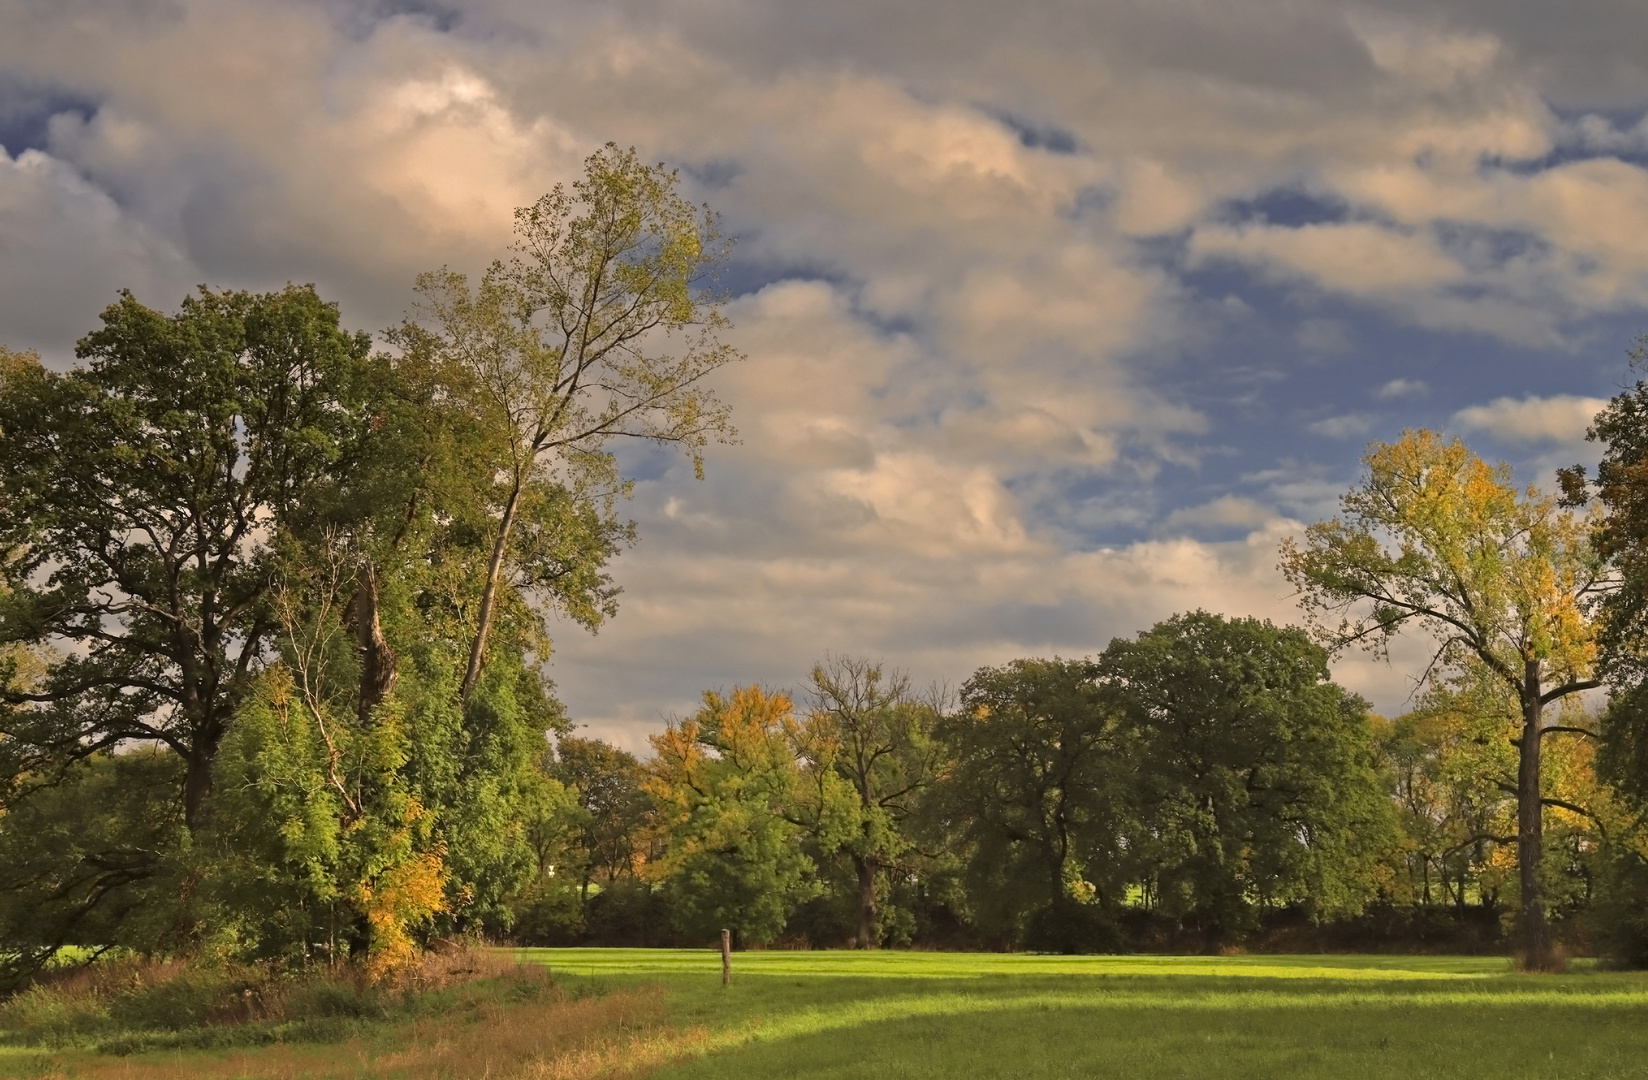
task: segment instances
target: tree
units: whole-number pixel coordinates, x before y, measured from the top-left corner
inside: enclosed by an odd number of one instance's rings
[[[815,893],[812,860],[800,849],[803,827],[794,820],[800,774],[788,740],[795,723],[790,696],[750,686],[735,688],[729,697],[707,691],[699,713],[650,738],[656,755],[648,765],[646,789],[656,803],[668,844],[661,857],[648,867],[649,876],[667,882],[675,897],[674,910],[680,931],[708,940],[719,928],[731,929],[737,942],[770,940],[781,931],[795,906]]]
[[[1468,666],[1447,683],[1430,686],[1416,709],[1385,724],[1378,739],[1381,762],[1393,791],[1402,835],[1401,871],[1392,884],[1394,898],[1428,906],[1440,899],[1464,909],[1473,886],[1482,905],[1494,907],[1502,888],[1500,852],[1513,849],[1516,841],[1515,777],[1517,768],[1516,731],[1520,724],[1518,703],[1499,679],[1478,664]]]
[[[1587,437],[1604,445],[1593,491],[1607,514],[1597,523],[1596,548],[1617,574],[1617,587],[1603,597],[1598,614],[1599,667],[1615,690],[1625,691],[1648,684],[1648,381],[1640,380],[1613,398],[1596,416]],[[1558,473],[1568,502],[1581,506],[1592,493],[1582,465]],[[1632,365],[1640,371],[1648,368],[1648,337],[1639,338],[1631,352]],[[1643,785],[1648,791],[1648,770],[1642,771]]]
[[[1394,839],[1390,808],[1377,771],[1366,703],[1329,681],[1326,652],[1302,631],[1255,619],[1231,619],[1198,610],[1163,621],[1134,640],[1115,639],[1098,660],[1101,677],[1125,701],[1134,821],[1126,851],[1152,907],[1222,937],[1249,930],[1264,907],[1303,903],[1320,916],[1355,912],[1374,893],[1378,861]]]
[[[76,354],[89,365],[61,375],[11,353],[0,372],[0,550],[11,554],[1,565],[0,644],[28,644],[53,650],[52,663],[33,689],[7,689],[1,773],[9,783],[54,777],[71,763],[122,745],[162,745],[184,760],[183,809],[191,829],[201,825],[216,749],[268,656],[275,622],[266,604],[275,572],[269,534],[298,512],[300,502],[350,468],[363,418],[363,392],[371,362],[368,336],[342,331],[337,310],[306,286],[265,294],[202,290],[171,317],[142,306],[129,292],[102,313],[103,327],[80,340]]]
[[[611,518],[612,499],[629,490],[608,444],[627,437],[682,447],[702,476],[702,450],[710,440],[733,437],[727,410],[703,384],[707,376],[739,355],[717,337],[728,326],[715,298],[700,291],[704,279],[724,258],[714,215],[696,208],[676,194],[676,173],[641,164],[635,154],[610,144],[586,160],[585,176],[569,192],[560,186],[516,215],[514,257],[490,266],[473,292],[465,276],[445,269],[418,277],[424,307],[391,336],[405,351],[435,353],[468,374],[467,399],[481,416],[499,465],[499,479],[486,490],[493,518],[488,559],[460,692],[467,700],[480,675],[495,617],[500,581],[513,570],[525,589],[541,584],[532,571],[544,493],[561,490],[603,509],[601,531],[615,541],[629,538],[628,528]],[[592,608],[572,612],[592,625],[613,611],[610,587]]]
[[[1600,915],[1601,935],[1616,958],[1638,966],[1648,966],[1648,919],[1643,915],[1648,889],[1648,764],[1648,381],[1641,379],[1614,397],[1595,418],[1588,437],[1604,444],[1593,490],[1607,513],[1597,529],[1596,546],[1617,573],[1617,588],[1603,598],[1599,613],[1599,667],[1610,685],[1611,699],[1604,718],[1598,769],[1632,814],[1611,836],[1607,891]],[[1569,502],[1581,503],[1591,492],[1581,466],[1560,473]],[[1644,336],[1631,349],[1632,366],[1640,372],[1648,367],[1648,336]]]
[[[1518,493],[1507,466],[1489,466],[1457,440],[1447,441],[1429,431],[1413,431],[1391,444],[1373,443],[1363,459],[1368,475],[1341,500],[1342,517],[1310,526],[1302,543],[1283,542],[1281,567],[1324,642],[1337,649],[1356,642],[1381,652],[1402,628],[1412,622],[1438,642],[1429,674],[1479,662],[1517,699],[1521,722],[1518,749],[1518,879],[1522,911],[1520,945],[1524,963],[1532,970],[1549,970],[1557,964],[1541,882],[1544,810],[1552,801],[1541,793],[1543,739],[1569,727],[1546,723],[1545,708],[1569,695],[1602,685],[1595,673],[1597,638],[1590,607],[1607,584],[1604,561],[1589,539],[1592,522],[1532,487]]]
[[[949,820],[968,849],[966,878],[983,925],[1039,948],[1081,952],[1109,944],[1111,935],[1102,912],[1120,902],[1125,884],[1118,874],[1125,775],[1119,731],[1120,704],[1091,661],[1017,660],[1001,668],[981,668],[961,687],[959,712],[938,726],[946,757],[938,793],[941,816]]]
[[[184,763],[171,752],[151,747],[120,754],[99,753],[67,765],[46,785],[35,788],[26,799],[14,801],[0,821],[0,984],[7,988],[45,964],[66,947],[76,946],[97,954],[117,948],[147,953],[163,952],[182,943],[189,930],[181,896],[181,865],[166,856],[177,851],[184,828],[179,794]]]
[[[582,813],[574,844],[581,900],[587,904],[590,885],[598,876],[609,884],[625,876],[635,876],[646,855],[644,831],[653,807],[644,786],[648,772],[632,754],[600,740],[563,736],[558,739],[552,775],[573,791]]]
[[[832,833],[843,836],[840,848],[852,862],[857,888],[857,946],[862,949],[875,948],[880,941],[878,887],[885,872],[896,866],[912,845],[902,829],[936,770],[938,748],[931,735],[940,709],[911,695],[907,677],[867,660],[834,656],[813,667],[810,678],[813,709],[797,730],[797,752],[814,778],[816,818],[829,820]],[[833,776],[849,789],[843,793],[827,782]],[[842,813],[849,813],[852,820],[843,826]],[[839,804],[850,802],[850,812]]]

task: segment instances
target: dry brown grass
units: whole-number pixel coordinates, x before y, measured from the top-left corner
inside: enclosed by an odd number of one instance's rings
[[[663,991],[650,988],[583,997],[554,984],[541,966],[515,964],[496,950],[450,949],[429,954],[415,969],[401,973],[401,989],[421,992],[450,991],[450,1007],[376,1029],[348,1041],[326,1044],[293,1043],[225,1050],[165,1050],[119,1057],[87,1050],[62,1051],[28,1063],[27,1076],[95,1080],[285,1080],[289,1078],[395,1078],[399,1080],[447,1080],[451,1078],[510,1078],[558,1080],[632,1076],[703,1049],[709,1040],[705,1031],[682,1031],[666,1025]],[[109,992],[111,980],[176,978],[179,973],[150,966],[130,971],[64,976],[57,987],[92,994]],[[289,1020],[286,996],[271,991],[246,1008],[260,1019]],[[0,1076],[22,1065],[23,1061],[0,1062]]]
[[[375,1036],[332,1045],[282,1045],[226,1052],[165,1052],[118,1059],[84,1052],[66,1056],[44,1076],[95,1080],[200,1080],[316,1078],[396,1078],[400,1080],[444,1080],[448,1078],[565,1077],[613,1076],[629,1070],[629,1063],[660,1063],[686,1051],[675,1033],[661,1026],[662,1000],[658,992],[630,992],[572,1001],[562,997],[511,1004],[486,1003],[460,1017],[423,1018]]]

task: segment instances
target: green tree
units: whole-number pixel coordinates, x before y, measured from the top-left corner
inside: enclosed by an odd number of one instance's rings
[[[581,901],[587,904],[591,884],[598,880],[607,885],[637,876],[648,855],[646,832],[654,804],[644,787],[647,772],[634,755],[600,740],[562,736],[557,741],[552,774],[571,789],[582,811],[570,854],[575,861],[569,869],[578,876]]]
[[[167,750],[150,747],[119,754],[100,752],[64,766],[47,782],[9,805],[0,825],[0,986],[38,969],[68,945],[100,953],[115,947],[160,954],[186,943],[192,929],[180,894],[186,875],[177,854],[187,844],[180,793],[184,762]]]
[[[1378,728],[1378,750],[1395,799],[1402,840],[1391,888],[1393,899],[1427,906],[1440,901],[1465,908],[1473,891],[1482,905],[1495,906],[1503,888],[1500,853],[1515,847],[1516,837],[1515,779],[1517,764],[1515,733],[1519,723],[1517,704],[1498,679],[1474,664],[1449,683],[1429,687],[1418,708]]]
[[[550,757],[553,751],[546,745],[535,774],[536,779],[528,783],[520,801],[520,812],[534,860],[534,880],[541,882],[554,877],[578,856],[574,854],[587,813],[579,803],[578,791],[564,784],[554,776]]]
[[[237,713],[218,757],[212,816],[197,848],[196,869],[218,906],[212,934],[239,951],[296,962],[367,954],[373,971],[382,974],[408,960],[429,920],[449,906],[443,895],[451,875],[445,858],[451,823],[442,821],[408,765],[414,750],[407,715],[417,696],[404,685],[368,710],[359,709],[360,668],[371,662],[343,617],[354,610],[360,552],[338,538],[307,565],[286,564],[271,597],[279,651]]]
[[[805,829],[795,819],[801,773],[788,739],[795,724],[790,696],[751,686],[735,688],[730,696],[707,692],[700,712],[651,738],[656,755],[649,764],[646,788],[657,805],[667,845],[648,873],[666,884],[674,899],[673,908],[680,931],[707,940],[722,928],[730,929],[739,943],[769,941],[780,933],[795,906],[816,893],[813,862],[800,848]]]
[[[1283,544],[1281,570],[1301,592],[1301,603],[1325,642],[1336,649],[1356,642],[1380,652],[1403,627],[1414,623],[1438,643],[1431,672],[1454,670],[1474,661],[1495,674],[1517,701],[1521,722],[1518,740],[1518,879],[1521,907],[1520,952],[1530,970],[1549,970],[1557,964],[1542,886],[1544,810],[1551,800],[1542,793],[1542,750],[1545,738],[1570,726],[1547,722],[1546,708],[1570,695],[1602,685],[1595,674],[1596,629],[1588,615],[1590,603],[1607,585],[1605,562],[1591,542],[1591,522],[1536,489],[1516,490],[1508,466],[1491,467],[1457,440],[1447,441],[1428,431],[1415,431],[1390,444],[1372,443],[1363,459],[1368,473],[1341,501],[1343,516],[1309,527],[1302,544],[1291,539]]]
[[[886,872],[898,868],[913,845],[904,828],[936,770],[938,747],[932,736],[940,709],[913,696],[907,678],[898,672],[885,672],[880,664],[853,657],[833,657],[813,667],[810,677],[811,712],[797,728],[796,750],[812,778],[809,788],[815,792],[813,819],[827,826],[819,837],[827,844],[839,836],[838,850],[850,859],[857,888],[857,946],[862,949],[877,948],[883,932],[878,895],[886,889]]]
[[[1619,960],[1648,967],[1648,818],[1648,382],[1640,379],[1614,397],[1596,417],[1588,437],[1604,445],[1593,491],[1606,512],[1597,529],[1596,546],[1616,573],[1616,588],[1603,598],[1598,614],[1599,667],[1612,693],[1601,727],[1597,770],[1620,798],[1621,818],[1609,837],[1609,862],[1597,926],[1605,947]],[[1590,494],[1582,466],[1561,473],[1567,501],[1582,504]],[[1638,339],[1631,353],[1632,366],[1640,372],[1648,365],[1648,338]]]
[[[7,590],[0,603],[0,643],[46,646],[56,654],[38,686],[3,691],[8,704],[0,770],[9,779],[56,774],[70,763],[120,745],[162,745],[184,760],[183,806],[191,828],[201,824],[215,751],[269,654],[275,623],[266,605],[274,566],[268,537],[310,492],[348,469],[360,420],[370,339],[340,330],[337,310],[306,286],[265,294],[201,291],[171,317],[145,307],[128,294],[102,313],[103,327],[80,340],[76,352],[88,365],[62,375],[10,357],[0,380],[0,547],[13,555],[0,566]]]
[[[1100,676],[1125,702],[1131,759],[1130,795],[1137,809],[1127,851],[1153,908],[1223,938],[1251,930],[1264,907],[1301,903],[1323,916],[1355,912],[1375,893],[1379,861],[1395,838],[1388,799],[1376,767],[1367,704],[1329,681],[1326,652],[1301,631],[1254,619],[1231,619],[1197,610],[1165,621],[1131,640],[1115,639],[1099,659]]]
[[[500,584],[508,579],[529,590],[541,583],[535,568],[543,560],[545,514],[553,523],[557,490],[600,511],[599,531],[613,540],[629,539],[628,527],[612,519],[612,500],[629,489],[608,446],[616,439],[633,438],[681,447],[702,475],[702,450],[710,440],[732,438],[727,412],[703,383],[707,376],[739,355],[717,338],[728,324],[701,285],[723,259],[714,214],[699,210],[676,194],[677,175],[610,145],[587,159],[584,178],[516,212],[514,256],[489,268],[473,291],[464,275],[445,269],[418,277],[422,308],[391,336],[407,353],[435,355],[466,373],[465,399],[481,418],[498,479],[479,490],[491,513],[490,547],[460,693],[467,699],[480,677],[497,610]],[[586,592],[592,602],[569,613],[591,625],[613,612],[616,590],[605,584]]]
[[[976,918],[984,929],[1040,947],[1075,952],[1107,945],[1114,939],[1105,914],[1122,900],[1126,882],[1119,874],[1123,819],[1125,767],[1120,728],[1121,704],[1090,661],[1018,660],[1000,668],[981,668],[961,687],[959,711],[938,725],[946,760],[938,786],[939,816],[950,821],[966,851],[965,877]]]

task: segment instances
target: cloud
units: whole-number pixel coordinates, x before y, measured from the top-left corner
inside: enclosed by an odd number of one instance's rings
[[[643,543],[618,561],[624,611],[598,638],[561,627],[555,670],[574,713],[630,740],[707,685],[798,676],[824,649],[878,652],[922,677],[963,678],[975,665],[1040,651],[1082,654],[1187,606],[1292,618],[1292,602],[1273,568],[1285,522],[1331,515],[1380,401],[1424,402],[1466,429],[1533,446],[1573,438],[1598,386],[1503,385],[1514,397],[1478,406],[1462,395],[1507,350],[1571,350],[1603,321],[1648,311],[1648,173],[1637,160],[1648,126],[1607,119],[1648,99],[1648,63],[1636,48],[1648,19],[1629,4],[1568,16],[1556,8],[1465,0],[1347,3],[1049,0],[1034,16],[981,0],[840,3],[455,0],[438,17],[332,0],[0,3],[0,118],[35,148],[0,159],[0,340],[63,358],[120,285],[163,307],[196,282],[256,288],[313,280],[356,327],[386,326],[407,306],[412,275],[443,264],[474,272],[505,249],[511,209],[578,175],[582,156],[609,139],[680,167],[688,193],[720,209],[737,246],[733,339],[751,358],[718,378],[746,441],[712,455],[707,482],[649,456],[633,507]],[[1403,355],[1461,356],[1418,379],[1370,369],[1360,359],[1400,347]],[[1282,192],[1309,192],[1325,211],[1306,218],[1237,214]],[[1357,686],[1386,702],[1401,673],[1351,665]],[[1292,460],[1304,416],[1312,458]]]
[[[1502,397],[1483,405],[1472,406],[1456,412],[1451,419],[1453,424],[1468,431],[1482,432],[1500,440],[1514,443],[1581,442],[1596,415],[1607,403],[1604,399],[1564,395],[1549,398],[1529,397],[1518,399]]]
[[[1329,319],[1312,318],[1302,321],[1294,333],[1294,339],[1305,352],[1326,356],[1341,354],[1349,351],[1352,347],[1352,335],[1350,329],[1342,322]]]
[[[1158,531],[1165,535],[1204,529],[1229,530],[1234,528],[1257,529],[1276,520],[1277,514],[1252,499],[1230,495],[1224,495],[1199,505],[1175,509],[1163,519]]]
[[[1375,397],[1380,400],[1394,400],[1413,397],[1423,397],[1430,392],[1429,386],[1422,380],[1403,378],[1396,378],[1385,383],[1375,393]]]
[[[13,159],[0,151],[0,323],[6,344],[17,348],[36,347],[50,359],[65,360],[72,342],[94,324],[97,311],[116,300],[119,288],[128,287],[147,295],[162,293],[178,300],[191,283],[194,272],[188,260],[165,235],[128,214],[116,201],[63,161],[36,150],[26,150]]]
[[[1349,439],[1362,437],[1372,429],[1375,420],[1372,416],[1362,413],[1354,413],[1325,418],[1306,425],[1306,431],[1332,439]]]

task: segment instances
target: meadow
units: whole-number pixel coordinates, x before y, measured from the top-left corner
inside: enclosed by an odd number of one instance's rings
[[[910,953],[746,953],[735,956],[733,986],[722,991],[716,963],[697,952],[624,950],[532,950],[523,956],[618,988],[644,979],[668,986],[672,1023],[702,1033],[694,1057],[654,1072],[658,1080],[785,1077],[1113,1077],[1128,1080],[1211,1077],[1246,1078],[1438,1077],[1621,1078],[1643,1076],[1648,1053],[1648,977],[1585,970],[1557,977],[1512,974],[1505,961],[1491,958],[1342,956],[1100,957]]]
[[[1285,1080],[1355,1077],[1578,1080],[1641,1077],[1648,1061],[1648,975],[1579,969],[1564,975],[1520,975],[1494,958],[1357,956],[1105,957],[891,952],[747,952],[734,955],[734,982],[722,989],[717,955],[709,950],[515,949],[515,990],[465,990],[411,1016],[360,1027],[337,1041],[251,1047],[173,1046],[125,1054],[21,1047],[0,1050],[0,1075],[107,1077],[546,1077],[649,1076],[659,1080],[960,1077]],[[529,973],[545,971],[552,991],[521,992]]]

